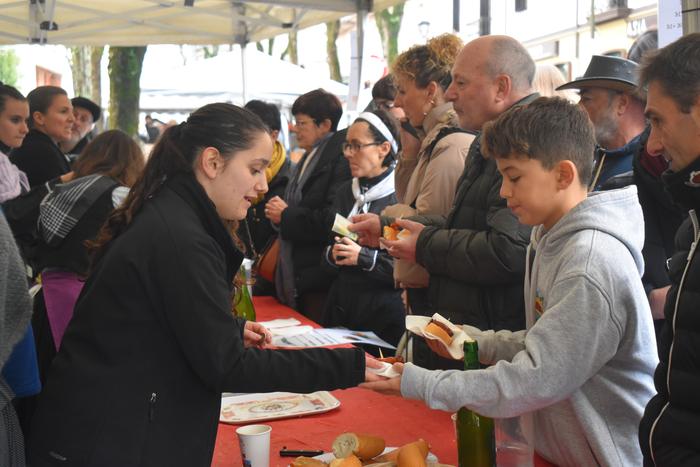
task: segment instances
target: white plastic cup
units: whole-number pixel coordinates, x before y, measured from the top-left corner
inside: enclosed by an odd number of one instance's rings
[[[270,444],[271,426],[267,425],[247,425],[235,429],[239,439],[243,467],[269,467],[270,463]]]

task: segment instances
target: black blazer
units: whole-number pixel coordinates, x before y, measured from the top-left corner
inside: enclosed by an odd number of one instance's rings
[[[333,213],[333,205],[339,186],[345,181],[351,179],[349,164],[343,155],[342,145],[345,141],[347,130],[342,130],[332,135],[320,155],[316,155],[319,159],[302,190],[302,199],[299,205],[285,209],[282,214],[280,232],[284,239],[292,241],[294,246],[292,257],[294,268],[296,290],[300,294],[310,291],[324,291],[330,287],[333,277],[324,272],[321,263],[322,253],[327,244],[332,224],[328,222]]]
[[[42,132],[34,129],[29,131],[24,140],[22,146],[13,150],[10,155],[10,160],[14,164],[27,175],[31,187],[35,186],[56,178],[70,171],[71,169],[67,158],[57,145],[53,142],[49,136]]]
[[[353,386],[364,380],[364,355],[360,349],[261,350],[244,348],[242,337],[244,321],[231,315],[232,280],[242,258],[202,187],[189,175],[173,177],[146,203],[123,234],[113,241],[86,283],[40,398],[29,440],[30,462],[34,466],[210,466],[214,448],[219,416],[221,392],[313,391]]]

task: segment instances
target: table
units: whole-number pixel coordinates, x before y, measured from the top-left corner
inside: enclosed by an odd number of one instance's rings
[[[279,457],[279,450],[285,446],[289,449],[330,450],[332,442],[338,434],[348,431],[376,434],[384,437],[388,446],[399,446],[423,437],[431,444],[431,450],[442,463],[457,465],[457,451],[453,426],[449,413],[428,408],[423,402],[384,395],[360,388],[331,391],[342,404],[339,408],[327,413],[304,417],[264,422],[272,426],[270,467],[287,467],[291,459]],[[220,423],[212,463],[212,467],[229,467],[242,465],[237,437],[235,433],[237,426]],[[257,319],[263,321],[281,317],[294,317],[303,323],[318,327],[318,325],[295,311],[278,303],[273,297],[253,297]],[[552,465],[536,456],[535,465],[539,467]]]

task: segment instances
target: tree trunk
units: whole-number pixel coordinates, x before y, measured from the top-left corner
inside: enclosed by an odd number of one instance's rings
[[[340,67],[339,62],[336,41],[337,40],[340,27],[340,20],[329,22],[326,23],[327,31],[327,54],[330,73],[330,78],[336,81],[341,81]]]
[[[103,45],[98,47],[90,47],[90,66],[91,72],[90,76],[91,84],[91,89],[90,98],[96,103],[101,106],[102,105],[101,98],[101,62],[104,50]]]
[[[74,96],[81,96],[89,98],[99,105],[101,105],[101,69],[100,65],[104,47],[80,46],[74,46],[69,48],[70,56],[70,64],[73,77]]]
[[[113,129],[117,128],[134,137],[137,137],[140,90],[140,78],[143,61],[147,47],[109,47],[109,63],[108,68],[110,80],[110,99],[109,110],[110,118],[109,127]]]
[[[284,52],[282,53],[280,57],[283,61],[288,54],[289,56],[289,61],[294,64],[298,64],[297,41],[297,31],[293,30],[288,33],[288,45]]]
[[[89,65],[90,61],[89,54],[86,47],[82,46],[73,46],[69,48],[70,54],[70,65],[73,77],[73,91],[76,96],[90,96],[91,94],[90,90],[91,82],[89,75]]]
[[[386,9],[379,12],[375,13],[375,20],[380,34],[384,56],[388,64],[391,65],[398,55],[398,38],[404,11],[404,3]]]

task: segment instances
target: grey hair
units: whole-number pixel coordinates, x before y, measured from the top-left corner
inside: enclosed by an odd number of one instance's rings
[[[525,48],[516,40],[510,37],[504,36],[503,37],[495,38],[491,45],[491,49],[485,65],[487,73],[493,78],[502,74],[511,77],[513,89],[519,91],[528,91],[531,89],[536,67],[533,60]]]

